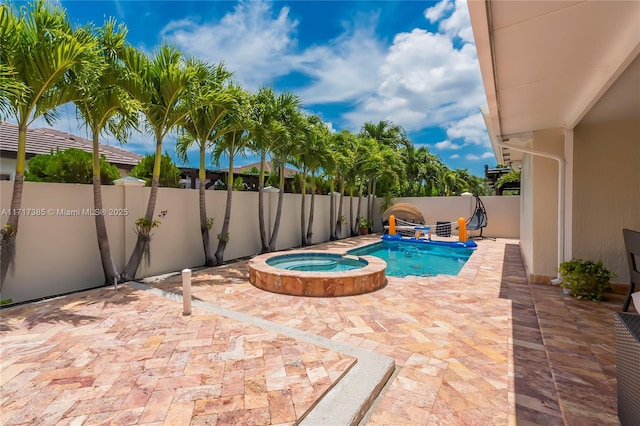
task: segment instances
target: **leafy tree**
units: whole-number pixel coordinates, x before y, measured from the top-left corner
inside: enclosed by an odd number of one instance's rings
[[[262,87],[252,99],[250,112],[251,128],[250,138],[251,142],[250,148],[260,156],[260,166],[258,200],[258,215],[261,243],[261,252],[274,251],[279,227],[284,188],[284,167],[291,152],[289,151],[290,133],[295,127],[292,123],[292,119],[300,106],[300,99],[291,93],[277,94],[272,88]],[[275,164],[280,168],[280,188],[281,192],[278,199],[278,208],[271,238],[267,238],[264,214],[264,182],[266,157],[270,153],[274,153],[276,158]]]
[[[248,96],[242,91],[240,87],[233,86],[234,93],[234,97],[237,101],[236,107],[231,113],[224,117],[221,128],[226,130],[216,139],[216,144],[214,148],[213,155],[214,162],[219,165],[220,156],[226,155],[228,159],[227,190],[225,213],[220,234],[223,238],[218,238],[218,246],[215,253],[217,265],[221,265],[223,261],[229,234],[232,207],[233,193],[234,190],[244,190],[245,186],[242,178],[238,177],[234,182],[234,162],[237,155],[244,155],[245,148],[248,144],[248,132],[243,129],[250,128],[251,124],[248,116],[250,108]]]
[[[138,118],[137,112],[140,107],[117,83],[123,72],[122,65],[118,59],[117,52],[123,49],[127,32],[125,25],[118,25],[114,19],[109,19],[101,28],[93,29],[93,32],[99,40],[101,51],[99,58],[102,68],[99,74],[88,76],[87,84],[89,96],[75,101],[78,115],[83,119],[87,128],[91,131],[93,156],[92,155],[94,210],[102,211],[103,207],[100,177],[103,173],[103,168],[99,156],[99,134],[107,131],[116,137],[121,143],[125,143],[129,134],[129,130],[137,126]],[[106,284],[110,284],[120,279],[120,275],[117,270],[111,254],[104,215],[94,215],[99,250]]]
[[[42,154],[34,156],[29,162],[29,168],[25,174],[25,181],[90,184],[93,180],[92,165],[92,154],[76,148],[70,148],[62,151],[58,150],[49,154]],[[105,185],[112,184],[113,180],[120,178],[120,174],[117,167],[107,162],[106,158],[103,154],[99,159],[101,168],[100,179],[100,184]]]
[[[185,122],[185,118],[189,111],[194,87],[197,87],[198,67],[192,62],[187,61],[175,47],[162,45],[151,58],[134,48],[125,48],[118,54],[125,67],[125,73],[120,83],[125,90],[142,105],[141,112],[146,117],[145,124],[148,131],[155,138],[155,162],[150,177],[151,189],[144,218],[149,223],[153,221],[161,170],[162,146],[165,136],[181,124]],[[133,280],[150,240],[139,232],[134,249],[121,276],[123,280]]]
[[[519,170],[517,171],[512,168],[509,172],[499,177],[496,182],[495,187],[500,190],[500,193],[504,194],[504,190],[502,190],[503,186],[504,186],[508,183],[517,182],[521,182],[521,171]],[[508,190],[506,195],[519,195],[520,190]]]
[[[181,187],[180,178],[180,172],[170,156],[166,151],[161,157],[160,173],[158,182],[158,186],[165,187],[177,188]],[[151,186],[152,182],[152,177],[154,172],[155,158],[156,154],[146,154],[131,171],[131,176],[144,180],[146,182],[146,186]]]
[[[521,171],[516,171],[512,169],[509,172],[501,176],[500,176],[496,182],[496,187],[499,188],[503,187],[506,183],[515,182],[519,182],[521,179]]]
[[[256,166],[252,166],[251,168],[241,171],[244,173],[251,174],[259,174],[260,171],[259,170]]]
[[[314,214],[315,192],[315,173],[321,168],[323,159],[326,154],[326,141],[329,135],[327,127],[318,116],[305,116],[306,124],[304,131],[304,149],[301,149],[294,158],[293,164],[300,169],[301,173],[296,175],[300,181],[301,203],[300,213],[301,217],[301,241],[302,247],[310,244],[312,236],[312,230]],[[311,186],[311,201],[308,226],[305,231],[305,217],[307,185],[309,179]]]
[[[74,31],[64,10],[43,0],[21,6],[19,10],[0,3],[0,61],[3,84],[0,114],[15,117],[18,125],[18,148],[14,183],[10,208],[11,213],[6,224],[0,232],[0,290],[15,253],[15,240],[18,228],[25,169],[26,136],[28,127],[39,117],[43,117],[50,125],[57,117],[56,108],[69,102],[86,97],[83,74],[93,75],[97,63],[98,43],[84,31]]]
[[[182,132],[178,140],[176,151],[179,158],[184,162],[188,161],[188,149],[195,145],[199,151],[199,202],[200,224],[202,238],[205,257],[205,266],[213,266],[214,262],[210,245],[210,230],[214,218],[207,218],[205,187],[206,174],[205,159],[207,150],[213,148],[215,140],[230,130],[223,123],[228,114],[232,113],[236,106],[234,90],[224,85],[231,75],[222,64],[214,67],[198,61],[194,66],[197,71],[198,78],[191,95],[192,99],[191,106],[184,122],[180,127]]]
[[[367,122],[362,126],[361,133],[365,136],[375,139],[379,143],[395,149],[402,145],[406,139],[405,131],[402,127],[394,124],[390,121],[386,120],[382,120],[377,123]]]

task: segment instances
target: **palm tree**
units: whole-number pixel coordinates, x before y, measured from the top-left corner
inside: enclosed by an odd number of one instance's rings
[[[96,212],[101,212],[103,208],[101,185],[101,175],[99,145],[99,139],[100,133],[108,129],[119,141],[124,142],[129,129],[136,126],[137,120],[137,111],[139,107],[117,83],[122,71],[117,60],[117,52],[123,48],[127,31],[123,25],[117,25],[114,19],[106,21],[103,27],[97,30],[102,50],[101,62],[105,68],[99,76],[91,76],[87,83],[89,87],[89,96],[83,99],[75,101],[77,112],[91,131],[93,146],[93,184],[94,208]],[[106,284],[112,283],[120,278],[111,254],[104,215],[95,214],[95,221],[98,244]]]
[[[382,120],[377,123],[367,122],[362,126],[361,133],[365,136],[375,139],[379,143],[390,147],[396,149],[403,144],[406,139],[405,131],[402,127],[394,124],[390,121],[386,120]]]
[[[270,135],[277,131],[284,130],[273,120],[274,112],[275,94],[272,88],[262,87],[251,99],[251,107],[250,116],[251,124],[250,143],[249,148],[260,156],[260,163],[258,193],[258,208],[259,230],[261,242],[261,253],[269,252],[270,250],[267,237],[264,216],[264,188],[265,164],[267,156],[270,151]]]
[[[130,280],[134,278],[140,262],[150,243],[149,229],[153,227],[159,223],[153,219],[157,196],[164,137],[185,121],[190,108],[189,101],[192,90],[196,88],[197,67],[192,63],[187,62],[176,48],[163,44],[152,59],[134,48],[125,48],[121,56],[126,68],[126,73],[122,81],[123,87],[142,104],[142,112],[145,116],[147,130],[154,136],[156,144],[154,169],[152,174],[151,189],[145,216],[137,220],[138,234],[136,245],[122,274],[123,280]]]
[[[358,200],[356,216],[351,230],[352,234],[358,234],[359,225],[362,211],[362,199],[364,192],[364,184],[369,182],[369,177],[374,171],[377,166],[372,159],[376,154],[379,148],[376,140],[363,134],[359,134],[358,141],[354,161],[354,173],[356,173],[354,181],[358,188]]]
[[[15,71],[6,64],[0,63],[0,119],[3,119],[7,115],[9,115],[11,109],[9,99],[19,99],[23,93],[28,91],[28,89],[23,82],[15,78]],[[6,6],[0,5],[0,9]],[[3,17],[0,11],[0,19]],[[0,21],[0,25],[4,24]]]
[[[334,134],[332,138],[333,148],[333,153],[336,163],[336,176],[339,186],[340,199],[338,208],[336,225],[334,229],[334,239],[338,239],[341,234],[342,226],[344,217],[343,213],[344,195],[346,187],[347,177],[357,161],[355,157],[358,140],[357,136],[348,130],[342,130],[340,133]]]
[[[377,194],[377,188],[378,182],[385,182],[387,187],[398,184],[404,172],[401,153],[397,149],[393,149],[387,146],[381,145],[372,160],[374,165],[371,179],[372,183],[371,195],[369,199],[368,214],[369,223],[373,223],[373,208],[375,197]]]
[[[258,214],[262,253],[274,250],[278,231],[280,213],[276,217],[276,222],[270,239],[267,238],[264,216],[264,187],[265,165],[267,155],[277,148],[284,150],[285,145],[284,141],[289,138],[289,130],[287,126],[288,116],[301,105],[298,97],[290,93],[277,95],[272,88],[262,87],[252,99],[250,118],[251,122],[251,130],[250,137],[251,141],[250,148],[260,156],[260,163],[258,205]],[[282,164],[280,175],[281,179],[279,200],[278,204],[280,212],[284,190],[284,164]]]
[[[328,136],[328,128],[317,115],[306,116],[306,127],[304,137],[304,149],[299,151],[294,160],[294,164],[301,172],[301,208],[300,210],[301,242],[302,247],[310,244],[311,240],[315,194],[315,174],[321,167],[324,154],[324,147],[325,141]],[[305,218],[306,210],[306,204],[307,182],[309,175],[311,184],[311,202],[309,214],[309,226],[306,230]]]
[[[271,237],[269,243],[270,250],[275,252],[277,238],[281,219],[285,188],[285,168],[287,163],[291,162],[299,150],[304,137],[304,129],[306,122],[298,109],[300,105],[299,97],[289,92],[280,95],[277,99],[276,109],[279,113],[278,119],[285,131],[280,133],[281,137],[275,138],[272,141],[271,149],[274,156],[272,161],[279,167],[279,188],[278,201],[275,219]]]
[[[215,255],[217,265],[223,264],[224,254],[228,240],[232,201],[234,175],[233,171],[234,167],[234,160],[237,155],[243,153],[245,148],[249,142],[248,138],[249,134],[245,129],[250,126],[246,115],[249,110],[246,95],[239,86],[234,86],[232,90],[234,94],[234,98],[238,100],[235,111],[225,117],[217,138],[213,153],[214,161],[219,164],[219,160],[224,153],[228,158],[228,170],[227,193],[225,212],[222,228],[219,236],[219,240]]]
[[[196,69],[198,83],[194,90],[191,108],[180,127],[182,132],[178,139],[176,154],[185,164],[188,160],[188,150],[193,144],[197,145],[199,152],[199,202],[200,224],[205,259],[204,266],[211,266],[215,265],[210,245],[210,230],[213,224],[213,218],[208,218],[206,208],[206,168],[205,164],[207,149],[213,146],[213,142],[228,131],[224,123],[225,117],[235,109],[237,104],[234,91],[223,85],[232,76],[221,63],[216,68],[203,63],[197,63],[193,65]]]
[[[98,67],[98,42],[85,31],[74,31],[63,9],[40,0],[12,11],[6,4],[0,5],[0,62],[3,66],[3,78],[13,84],[3,86],[3,99],[0,104],[7,115],[15,116],[18,124],[18,147],[15,178],[8,221],[0,232],[0,289],[15,254],[15,241],[18,230],[19,218],[18,212],[21,206],[25,167],[26,136],[28,127],[41,116],[50,124],[57,118],[56,107],[85,97],[84,74],[94,75]]]

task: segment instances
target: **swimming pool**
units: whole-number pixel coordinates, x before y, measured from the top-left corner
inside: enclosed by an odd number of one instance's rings
[[[267,264],[274,267],[288,270],[316,272],[342,272],[362,268],[368,264],[365,260],[357,258],[346,258],[338,254],[313,252],[315,253],[308,253],[286,254],[270,258],[266,262]]]
[[[349,254],[358,256],[367,255],[373,256],[383,259],[387,264],[386,275],[395,277],[416,276],[431,276],[440,274],[451,275],[457,275],[460,271],[474,250],[467,248],[454,248],[432,245],[404,242],[382,241],[370,245],[349,251]]]

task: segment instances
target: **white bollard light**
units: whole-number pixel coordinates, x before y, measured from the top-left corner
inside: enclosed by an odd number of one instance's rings
[[[192,271],[189,269],[183,269],[182,272],[183,299],[183,315],[186,316],[191,315],[191,275]]]

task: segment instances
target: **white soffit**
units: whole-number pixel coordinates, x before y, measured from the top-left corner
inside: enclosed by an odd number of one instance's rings
[[[534,130],[566,126],[571,129],[583,118],[640,52],[640,1],[472,1],[469,7],[491,117],[496,135],[520,134]]]

